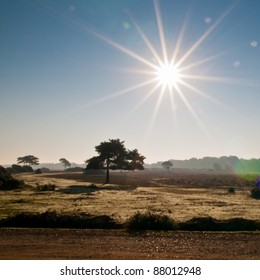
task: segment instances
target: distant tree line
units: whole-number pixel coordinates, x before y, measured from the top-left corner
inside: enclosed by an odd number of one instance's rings
[[[171,168],[188,169],[209,169],[219,171],[228,172],[251,173],[260,173],[260,159],[241,159],[236,156],[223,156],[221,157],[204,157],[199,159],[195,158],[184,160],[173,160],[165,161],[173,163]],[[159,162],[152,164],[146,164],[145,167],[148,168],[165,168],[165,162]]]

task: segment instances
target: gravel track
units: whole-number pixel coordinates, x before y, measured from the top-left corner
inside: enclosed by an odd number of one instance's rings
[[[117,230],[90,230],[44,229],[6,229],[2,228],[0,231],[0,259],[15,259],[19,260],[24,259],[38,259],[42,260],[49,259],[101,259],[105,260],[114,259],[181,259],[185,260],[194,259],[200,260],[207,259],[213,259],[217,260],[226,259],[236,260],[251,259],[260,259],[260,232],[246,232],[232,233],[222,232],[218,233],[214,232],[155,232],[133,233]]]

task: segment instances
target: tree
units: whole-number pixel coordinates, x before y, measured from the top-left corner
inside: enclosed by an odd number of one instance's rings
[[[87,164],[86,169],[106,169],[106,179],[105,183],[109,183],[110,176],[109,175],[109,169],[118,170],[127,170],[144,169],[143,166],[145,157],[139,154],[137,149],[131,151],[129,150],[127,151],[124,145],[124,141],[120,141],[120,139],[110,139],[106,142],[101,142],[99,145],[95,146],[95,150],[99,155],[91,158],[86,161]]]
[[[169,171],[169,170],[173,165],[171,161],[169,159],[168,161],[164,161],[162,164],[163,168],[164,168]]]
[[[130,160],[129,165],[129,170],[134,170],[139,169],[137,170],[142,170],[145,168],[143,167],[144,163],[145,157],[140,154],[139,153],[137,149],[135,149],[131,151],[128,151],[128,159]]]
[[[39,159],[36,157],[32,155],[28,155],[23,157],[19,157],[17,158],[17,162],[18,164],[33,165],[39,165]]]
[[[66,169],[66,168],[71,166],[70,162],[66,159],[64,158],[60,158],[59,161],[64,165],[65,171]]]

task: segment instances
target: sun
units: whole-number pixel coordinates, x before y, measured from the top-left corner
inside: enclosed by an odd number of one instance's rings
[[[185,36],[186,24],[186,19],[179,32],[174,45],[167,44],[167,38],[165,37],[163,21],[159,4],[159,0],[153,0],[153,4],[155,13],[155,20],[157,24],[159,44],[159,49],[152,43],[129,11],[127,11],[131,24],[140,36],[150,54],[148,58],[129,48],[97,32],[85,25],[83,26],[84,30],[88,32],[112,47],[132,58],[142,65],[142,68],[133,69],[129,68],[123,69],[123,71],[131,71],[139,75],[145,75],[145,80],[108,95],[89,104],[86,106],[92,106],[128,93],[134,92],[142,88],[146,90],[137,105],[133,108],[132,113],[148,100],[152,95],[156,94],[156,100],[155,105],[148,129],[150,131],[153,125],[164,97],[169,98],[169,103],[173,113],[174,118],[176,118],[175,113],[179,100],[183,103],[199,126],[205,131],[203,124],[189,99],[190,94],[200,96],[217,103],[218,105],[225,106],[220,102],[216,100],[208,93],[196,87],[197,81],[234,83],[238,82],[233,79],[227,79],[226,77],[212,76],[201,74],[200,67],[226,53],[224,52],[211,55],[207,57],[197,58],[194,54],[211,34],[231,11],[236,6],[236,2],[225,10],[206,30],[206,31],[199,36],[197,40],[192,44],[183,52],[183,40]]]
[[[178,83],[179,81],[180,83],[180,72],[176,65],[166,62],[158,67],[157,71],[155,73],[156,79],[158,80],[159,84],[165,87],[167,87],[166,86],[170,88],[172,87],[176,87]]]

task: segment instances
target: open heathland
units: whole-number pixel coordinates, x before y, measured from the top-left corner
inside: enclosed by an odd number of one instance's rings
[[[14,175],[15,178],[24,182],[23,187],[18,189],[0,191],[1,200],[0,213],[0,237],[1,259],[260,259],[260,236],[259,232],[260,200],[250,197],[250,190],[254,187],[256,175],[245,178],[234,174],[220,173],[209,171],[187,171],[183,170],[163,171],[144,171],[135,172],[111,172],[110,184],[104,184],[104,174],[85,175],[80,172],[51,172],[42,174],[24,173]],[[167,232],[142,231],[147,229],[154,230],[171,230]]]
[[[197,217],[210,217],[221,220],[236,218],[243,218],[253,220],[259,220],[260,214],[260,201],[250,196],[250,191],[255,184],[255,180],[248,180],[233,174],[225,174],[208,171],[182,171],[178,170],[169,172],[159,171],[117,172],[111,172],[111,184],[103,184],[105,175],[84,175],[80,173],[61,172],[41,174],[28,173],[15,175],[16,178],[24,181],[25,185],[22,189],[4,191],[0,191],[1,206],[0,211],[0,220],[22,212],[39,213],[50,211],[66,214],[87,214],[95,216],[106,215],[122,223],[138,212],[149,212],[166,215],[177,221],[185,221]],[[231,187],[233,191],[229,192]]]

